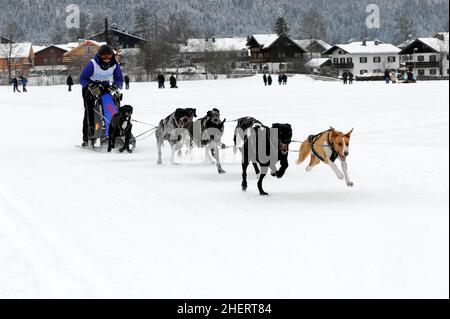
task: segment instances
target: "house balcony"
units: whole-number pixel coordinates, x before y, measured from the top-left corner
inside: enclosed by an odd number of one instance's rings
[[[407,62],[406,65],[407,68],[438,68],[440,67],[440,63],[437,61],[433,62]]]
[[[332,66],[337,69],[353,69],[354,67],[354,63],[352,62],[348,63],[333,63],[333,65]]]

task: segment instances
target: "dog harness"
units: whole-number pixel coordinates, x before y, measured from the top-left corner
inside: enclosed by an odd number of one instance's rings
[[[331,129],[321,133],[317,135],[313,135],[309,136],[308,140],[311,147],[311,149],[313,153],[317,158],[323,162],[327,162],[326,161],[317,151],[314,146],[314,145],[318,139],[326,133],[331,133]],[[334,148],[333,144],[330,138],[332,134],[329,134],[328,139],[328,146],[331,150],[332,153],[330,157],[330,161],[334,163],[339,155]]]

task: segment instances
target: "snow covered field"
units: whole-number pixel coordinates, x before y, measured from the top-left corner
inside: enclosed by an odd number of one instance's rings
[[[233,80],[181,82],[179,90],[156,90],[156,83],[132,84],[132,90],[125,92],[124,102],[134,106],[136,120],[157,124],[177,107],[196,107],[200,117],[213,107],[218,107],[229,121],[250,114],[265,123],[288,122],[294,126],[294,139],[305,139],[308,135],[328,129],[332,125],[345,133],[354,127],[349,159],[349,170],[356,187],[348,189],[327,166],[319,166],[310,173],[295,165],[296,153],[290,155],[291,165],[284,179],[266,178],[265,188],[272,195],[264,199],[258,195],[252,169],[248,193],[240,191],[240,159],[230,148],[222,153],[226,174],[219,177],[214,166],[204,166],[202,150],[178,160],[184,164],[175,167],[169,164],[169,147],[164,148],[164,166],[158,167],[154,136],[139,142],[134,154],[92,152],[73,147],[81,143],[82,105],[80,87],[70,94],[65,87],[30,87],[27,94],[13,94],[11,87],[0,87],[1,136],[0,167],[0,298],[373,298],[449,298],[449,85],[448,81],[388,86],[382,83],[360,83],[345,87],[335,82],[318,82],[296,75],[286,86],[263,87],[261,77]],[[224,142],[231,146],[234,123],[227,123]],[[148,128],[135,123],[135,136]]]

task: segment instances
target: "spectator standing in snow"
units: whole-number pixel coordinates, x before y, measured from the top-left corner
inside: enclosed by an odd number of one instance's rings
[[[21,91],[19,89],[19,81],[15,76],[11,81],[10,83],[13,84],[13,92],[15,93],[16,91],[20,93]]]
[[[283,75],[280,71],[278,78],[278,81],[279,85],[282,85],[283,79]]]
[[[273,80],[270,74],[269,73],[267,80],[269,86],[271,86],[273,82]]]
[[[264,72],[263,79],[264,84],[266,87],[268,83],[268,79],[266,74]]]
[[[346,71],[344,71],[342,75],[343,80],[343,84],[346,85],[348,83],[348,79],[349,73]]]
[[[348,82],[351,86],[352,85],[354,80],[354,76],[352,72],[348,72]]]
[[[28,81],[26,77],[22,76],[20,76],[20,84],[22,85],[23,91],[23,92],[27,92],[27,87],[26,89]]]
[[[386,82],[386,84],[389,84],[390,82],[390,75],[389,70],[385,70],[384,77],[384,78]]]
[[[283,81],[283,85],[287,85],[288,78],[286,74],[283,74],[282,81]]]
[[[397,74],[396,71],[392,71],[390,74],[390,79],[393,84],[396,84],[398,80]]]
[[[124,78],[125,88],[127,90],[129,90],[130,86],[130,79],[128,75],[127,74]]]
[[[159,89],[164,89],[165,87],[165,78],[163,74],[161,73],[159,73],[157,77],[158,85]]]
[[[175,74],[172,74],[169,80],[170,80],[170,88],[178,88],[177,84],[177,80],[175,76],[173,75]]]
[[[72,91],[72,87],[74,84],[73,79],[71,75],[70,74],[67,78],[66,83],[68,87],[68,91],[70,92]]]

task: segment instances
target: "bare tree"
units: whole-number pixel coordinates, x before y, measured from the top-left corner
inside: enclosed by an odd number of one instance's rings
[[[6,26],[5,31],[5,35],[11,42],[1,45],[0,46],[0,57],[4,59],[6,65],[8,77],[6,80],[9,82],[12,79],[13,71],[15,72],[16,65],[16,61],[20,53],[20,49],[19,45],[15,42],[19,29],[17,22],[11,22]]]

